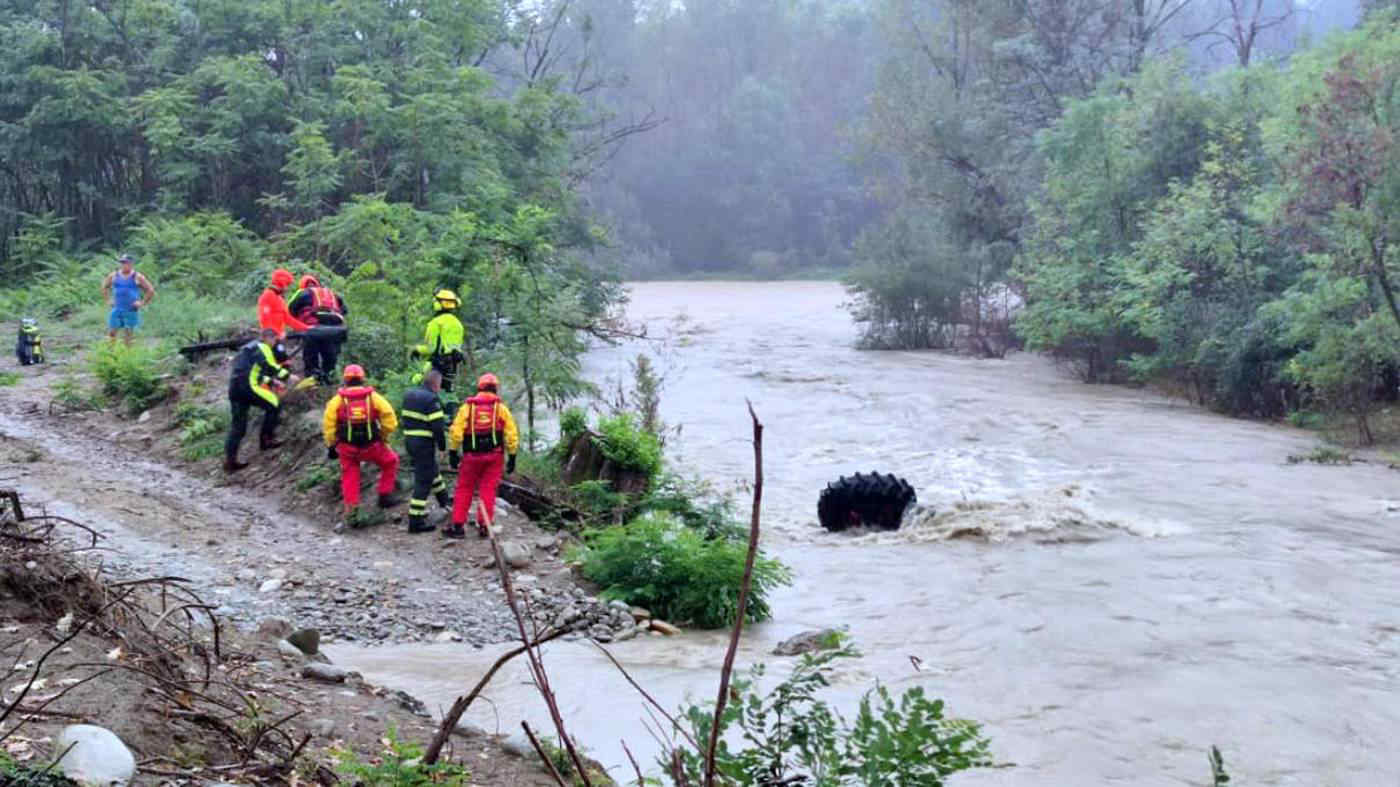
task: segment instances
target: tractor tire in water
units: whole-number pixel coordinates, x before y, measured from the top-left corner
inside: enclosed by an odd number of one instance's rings
[[[906,481],[893,475],[872,472],[840,477],[821,491],[818,502],[818,519],[823,528],[835,532],[858,526],[891,530],[899,529],[906,508],[917,500],[915,491]]]

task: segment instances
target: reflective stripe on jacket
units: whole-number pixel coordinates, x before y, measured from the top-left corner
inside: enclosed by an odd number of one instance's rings
[[[393,408],[385,397],[370,389],[369,402],[377,423],[377,439],[386,440],[398,427],[398,420]],[[340,414],[344,403],[339,392],[329,400],[323,413],[323,439],[328,446],[335,446],[343,435],[337,429],[340,424]]]
[[[274,381],[285,381],[290,375],[290,370],[277,361],[273,348],[260,340],[254,340],[242,346],[235,357],[231,373],[231,379],[236,380],[245,379],[251,388],[265,386]]]
[[[439,450],[446,449],[446,431],[445,414],[438,396],[422,385],[405,391],[401,413],[405,437],[419,437],[433,440]]]
[[[483,440],[492,440],[489,450],[499,449],[503,438],[505,451],[510,454],[517,454],[519,441],[518,430],[508,406],[495,393],[483,392],[464,401],[457,411],[450,430],[449,446],[454,449],[465,448],[464,443],[474,435],[476,444],[475,450],[483,450]],[[484,429],[471,427],[477,424],[479,414],[489,421]],[[484,413],[479,413],[485,407],[494,412],[494,420]]]

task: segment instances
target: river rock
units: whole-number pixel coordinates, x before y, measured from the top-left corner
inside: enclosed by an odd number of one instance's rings
[[[278,654],[285,660],[297,664],[303,663],[306,659],[305,654],[293,644],[286,639],[282,639],[277,642]]]
[[[304,665],[301,672],[302,677],[329,682],[344,682],[353,675],[354,677],[359,675],[344,667],[320,662],[311,662]]]
[[[501,544],[501,552],[507,565],[513,568],[521,569],[530,565],[532,559],[530,550],[519,542],[508,541]]]
[[[459,721],[451,733],[464,737],[471,738],[478,738],[487,737],[490,733],[484,728],[479,725],[465,721]]]
[[[842,631],[827,628],[800,633],[783,641],[771,652],[775,655],[786,656],[799,655],[805,653],[838,648],[842,637]]]
[[[508,754],[522,758],[535,756],[534,748],[526,735],[521,731],[513,734],[502,743],[501,748]]]
[[[283,581],[279,579],[268,579],[259,586],[259,593],[269,593],[277,591],[282,587]]]
[[[137,422],[143,424],[149,422],[153,416],[153,410],[145,410],[137,417]]]
[[[311,722],[307,729],[314,735],[321,738],[331,738],[335,736],[337,730],[337,726],[335,720],[327,718],[322,718]]]
[[[635,622],[641,623],[643,621],[649,620],[652,616],[651,612],[644,608],[634,606],[629,609],[629,611]]]
[[[297,647],[300,651],[308,656],[316,655],[319,651],[320,632],[313,628],[305,628],[296,631],[286,637],[287,641]]]
[[[438,633],[433,637],[434,641],[439,643],[456,642],[462,641],[462,635],[455,631],[450,630],[446,630]]]
[[[682,633],[681,629],[663,620],[653,619],[649,623],[649,630],[668,636],[674,636]]]
[[[244,582],[252,582],[256,579],[257,575],[256,571],[250,568],[245,568],[238,569],[235,575],[238,580]]]
[[[291,621],[282,617],[268,617],[260,621],[257,632],[258,637],[267,640],[277,640],[284,639],[294,630]]]
[[[123,787],[133,778],[137,764],[132,753],[114,733],[105,728],[93,725],[80,724],[65,727],[56,740],[53,750],[66,753],[57,762],[57,769],[69,778],[81,784],[91,787]]]

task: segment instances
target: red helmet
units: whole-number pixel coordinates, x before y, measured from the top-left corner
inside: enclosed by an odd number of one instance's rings
[[[284,288],[290,286],[294,280],[293,274],[284,269],[280,268],[272,271],[270,283],[273,288]]]
[[[306,289],[312,287],[319,287],[320,283],[316,277],[310,274],[307,274],[302,276],[297,286],[302,289]]]
[[[488,372],[480,376],[477,382],[477,390],[496,389],[499,387],[499,380],[494,374]]]
[[[348,382],[352,380],[363,380],[366,376],[363,368],[357,364],[348,364],[343,371],[343,377],[344,381]]]

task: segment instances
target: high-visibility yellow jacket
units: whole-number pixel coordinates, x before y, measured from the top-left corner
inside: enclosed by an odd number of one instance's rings
[[[462,350],[465,338],[465,328],[455,315],[445,312],[437,315],[427,324],[425,332],[425,344],[430,356],[444,355],[450,353],[454,350]]]

